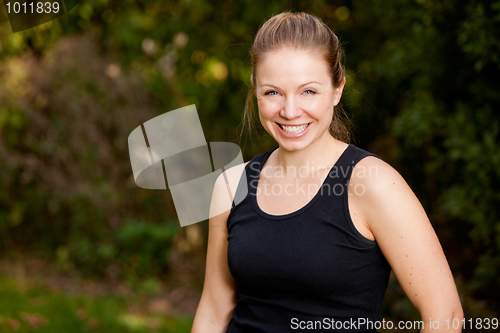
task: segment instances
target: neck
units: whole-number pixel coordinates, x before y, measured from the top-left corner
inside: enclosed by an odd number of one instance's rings
[[[298,151],[287,151],[280,148],[276,151],[274,164],[286,170],[300,170],[308,174],[312,175],[319,171],[324,170],[328,171],[332,167],[336,160],[343,150],[345,144],[335,139],[328,133],[322,139],[312,144],[305,149]],[[293,176],[294,172],[289,174]]]

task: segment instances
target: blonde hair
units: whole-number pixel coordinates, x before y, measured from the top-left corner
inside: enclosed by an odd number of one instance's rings
[[[260,59],[264,53],[275,50],[284,46],[288,46],[303,50],[321,52],[328,66],[334,87],[340,87],[345,77],[345,69],[341,62],[343,52],[339,40],[332,30],[318,17],[305,13],[284,12],[272,17],[264,23],[257,33],[250,53],[252,66],[251,87],[247,95],[244,114],[244,125],[248,126],[250,133],[254,131],[255,124],[254,107],[254,100],[256,91],[255,84],[255,71]],[[346,113],[339,104],[335,107],[330,129],[331,134],[337,139],[347,143],[351,141],[350,129],[351,125]]]

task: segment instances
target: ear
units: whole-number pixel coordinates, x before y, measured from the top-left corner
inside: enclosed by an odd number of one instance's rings
[[[346,80],[345,75],[341,83],[338,87],[334,88],[335,92],[335,97],[334,106],[336,106],[340,101],[342,94],[343,90]]]

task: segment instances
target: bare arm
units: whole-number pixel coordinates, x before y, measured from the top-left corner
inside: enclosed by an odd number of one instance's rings
[[[230,193],[234,193],[243,169],[244,165],[241,165],[228,170],[225,175],[221,175],[215,184],[211,206],[211,216],[215,211],[219,215],[209,218],[209,230],[205,278],[203,292],[195,316],[191,333],[221,333],[225,332],[232,317],[232,312],[236,304],[236,289],[235,282],[229,270],[227,260],[228,235],[227,226],[227,219],[229,215],[232,199]]]
[[[454,318],[463,319],[463,312],[452,274],[438,239],[422,206],[412,191],[399,173],[386,163],[374,157],[367,157],[359,162],[353,173],[352,185],[361,184],[365,189],[364,193],[355,197],[356,209],[362,216],[366,227],[376,240],[381,250],[391,266],[393,271],[408,298],[420,313],[424,326],[421,332],[461,332],[461,329],[454,330],[451,324]],[[376,172],[364,177],[355,177],[357,167],[366,168],[375,167]],[[439,329],[430,329],[429,324],[430,317],[434,321],[439,319]],[[449,320],[450,328],[445,324]]]

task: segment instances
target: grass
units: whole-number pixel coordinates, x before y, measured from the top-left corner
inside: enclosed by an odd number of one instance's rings
[[[172,332],[179,333],[190,332],[193,317],[169,317],[163,314],[153,313],[144,310],[140,303],[142,297],[129,297],[112,294],[91,295],[83,293],[64,293],[48,289],[40,285],[26,285],[5,276],[0,276],[0,332],[77,333],[87,333],[148,332]]]

